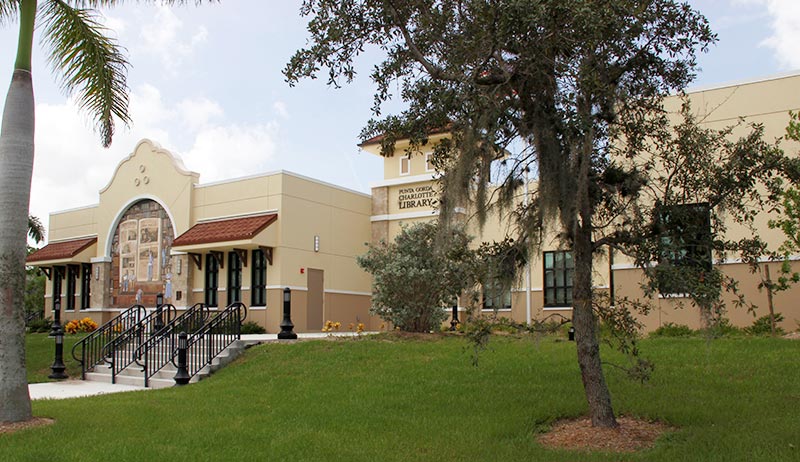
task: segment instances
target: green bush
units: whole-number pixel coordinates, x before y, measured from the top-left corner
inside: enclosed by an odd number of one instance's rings
[[[689,337],[695,334],[695,331],[685,325],[668,322],[650,333],[650,337]]]
[[[722,318],[711,326],[700,331],[706,335],[715,338],[735,336],[743,334],[743,330],[731,324],[730,320],[726,318]]]
[[[45,333],[49,332],[52,324],[52,318],[48,317],[49,318],[44,318],[31,321],[28,325],[29,332],[34,333]]]
[[[266,333],[266,329],[260,325],[253,321],[248,321],[243,323],[241,327],[241,334],[262,334]]]
[[[755,320],[751,326],[744,329],[748,334],[757,335],[767,335],[771,334],[771,329],[770,316],[766,315]],[[784,320],[784,318],[779,312],[774,314],[776,324]],[[776,334],[783,334],[784,330],[781,328],[776,326]]]

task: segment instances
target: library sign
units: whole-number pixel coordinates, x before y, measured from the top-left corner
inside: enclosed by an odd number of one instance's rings
[[[425,207],[434,207],[438,202],[437,195],[431,184],[422,186],[402,188],[399,190],[398,203],[399,209],[409,209]]]

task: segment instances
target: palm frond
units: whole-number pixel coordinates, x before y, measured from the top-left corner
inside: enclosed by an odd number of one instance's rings
[[[129,64],[116,40],[107,36],[108,30],[97,21],[97,12],[87,9],[75,8],[60,0],[46,0],[39,6],[40,22],[44,27],[43,42],[50,50],[49,62],[55,72],[60,75],[62,88],[69,94],[75,96],[80,108],[88,112],[99,130],[102,142],[105,147],[110,146],[114,132],[114,118],[118,119],[127,125],[131,122],[128,110],[128,88],[126,82],[126,75]]]
[[[0,0],[0,26],[2,26],[16,22],[17,17],[20,4],[20,0]]]
[[[29,215],[28,218],[28,236],[32,239],[37,243],[43,241],[45,232],[44,228],[39,218],[35,216]]]

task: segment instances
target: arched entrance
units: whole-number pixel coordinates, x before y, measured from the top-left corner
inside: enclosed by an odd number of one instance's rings
[[[139,303],[148,306],[154,306],[157,293],[164,293],[166,302],[172,298],[173,277],[172,258],[170,254],[171,246],[175,236],[173,226],[166,210],[156,200],[144,199],[134,203],[122,214],[112,235],[111,252],[111,306],[119,308],[126,307]]]

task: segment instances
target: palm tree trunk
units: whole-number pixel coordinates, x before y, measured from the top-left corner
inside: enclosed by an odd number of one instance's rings
[[[34,154],[34,101],[31,70],[31,54],[37,0],[22,0],[19,11],[20,30],[15,68],[7,95],[0,130],[0,422],[12,422],[29,420],[32,414],[27,382],[25,359],[24,292],[27,225]]]
[[[0,422],[10,422],[30,419],[32,415],[28,390],[25,363],[24,290],[27,223],[34,152],[34,103],[31,72],[17,68],[13,75],[6,100],[0,133],[0,404]]]

